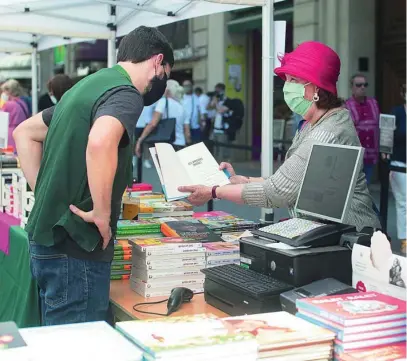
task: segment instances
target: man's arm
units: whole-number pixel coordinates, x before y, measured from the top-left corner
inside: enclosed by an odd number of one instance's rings
[[[13,137],[15,141],[20,164],[28,183],[32,190],[34,191],[41,162],[43,149],[43,143],[47,134],[48,128],[43,118],[43,111],[26,120],[19,125],[13,132]]]
[[[90,190],[94,206],[93,209],[95,218],[105,220],[110,219],[111,211],[111,200],[113,183],[117,168],[118,158],[118,152],[119,144],[125,131],[123,124],[117,119],[111,116],[104,116],[97,118],[92,127],[89,135],[86,156],[88,180]]]

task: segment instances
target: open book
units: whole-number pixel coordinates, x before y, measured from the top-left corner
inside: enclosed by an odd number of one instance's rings
[[[183,193],[178,191],[178,187],[192,185],[203,185],[211,187],[217,185],[222,186],[230,183],[228,178],[227,171],[223,171],[219,170],[219,165],[207,148],[202,142],[176,152],[171,144],[163,143],[156,143],[154,148],[150,148],[150,152],[166,197],[167,201],[179,200],[188,197],[189,193]]]

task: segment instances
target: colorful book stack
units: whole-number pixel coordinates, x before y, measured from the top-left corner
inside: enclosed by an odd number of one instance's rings
[[[202,361],[255,361],[257,357],[257,344],[253,335],[247,332],[230,333],[221,320],[208,315],[197,315],[193,316],[174,317],[156,320],[118,322],[115,327],[128,338],[141,348],[144,354],[144,360],[177,361],[185,360]]]
[[[151,218],[170,217],[184,217],[193,215],[193,207],[189,203],[182,201],[164,202],[166,201],[156,201],[154,202],[140,202],[139,207],[139,211],[138,218],[141,219]]]
[[[137,197],[144,194],[151,194],[153,190],[153,186],[151,184],[141,183],[136,183],[131,186],[132,187],[127,187],[125,194],[130,198]]]
[[[194,240],[204,242],[214,242],[222,240],[220,237],[210,230],[203,224],[198,220],[193,218],[187,219],[176,220],[175,218],[171,218],[162,222],[161,227],[161,232],[167,237],[176,237],[181,238],[187,240]]]
[[[230,232],[234,232],[247,230],[251,230],[256,228],[260,225],[258,223],[240,218],[233,215],[223,215],[221,216],[198,217],[194,216],[194,218],[199,220],[203,224],[207,226],[211,231],[217,234],[221,234]]]
[[[123,240],[118,240],[120,241],[115,240],[114,247],[114,255],[113,260],[111,266],[111,280],[130,279],[131,267],[132,249],[128,242]]]
[[[137,219],[139,212],[140,204],[149,204],[149,203],[165,201],[165,196],[161,193],[154,193],[149,191],[147,192],[138,192],[136,196],[134,192],[131,192],[132,196],[127,195],[130,194],[125,192],[122,200],[123,206],[122,218],[128,220],[132,220]]]
[[[160,296],[166,296],[170,295],[172,289],[176,287],[187,287],[196,293],[203,292],[204,276],[200,270],[205,268],[205,248],[203,248],[201,242],[187,242],[179,238],[157,238],[155,239],[144,239],[130,240],[129,242],[132,246],[132,256],[131,287],[135,292],[146,298]]]
[[[323,328],[300,319],[286,312],[275,312],[260,314],[225,318],[221,320],[228,330],[228,334],[238,334],[242,332],[248,332],[256,337],[258,345],[258,360],[267,361],[314,361],[331,360],[333,351],[333,341],[335,337],[334,333]]]
[[[203,246],[206,250],[206,268],[228,264],[240,264],[240,251],[239,242],[212,242],[203,244]]]
[[[133,237],[141,236],[149,234],[161,234],[160,228],[161,224],[156,220],[138,220],[140,221],[132,220],[119,220],[117,224],[117,228],[116,239],[127,239]]]
[[[349,352],[360,351],[367,348],[372,349],[406,341],[406,303],[401,300],[388,296],[373,292],[367,293],[360,293],[303,299],[297,300],[297,307],[298,311],[297,316],[315,324],[326,328],[336,333],[335,346],[335,358],[338,360],[343,360],[342,355]]]

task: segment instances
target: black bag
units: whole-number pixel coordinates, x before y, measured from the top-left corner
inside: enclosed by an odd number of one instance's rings
[[[149,143],[174,143],[176,136],[175,132],[176,122],[176,118],[169,118],[168,105],[168,100],[166,97],[166,118],[161,118],[156,128],[145,138],[144,142]]]

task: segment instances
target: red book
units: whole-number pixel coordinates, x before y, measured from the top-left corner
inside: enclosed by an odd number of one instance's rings
[[[311,313],[344,326],[352,326],[378,322],[383,322],[401,318],[406,318],[406,302],[390,296],[384,295],[375,292],[359,293],[312,298],[308,298],[297,300],[297,309]]]

